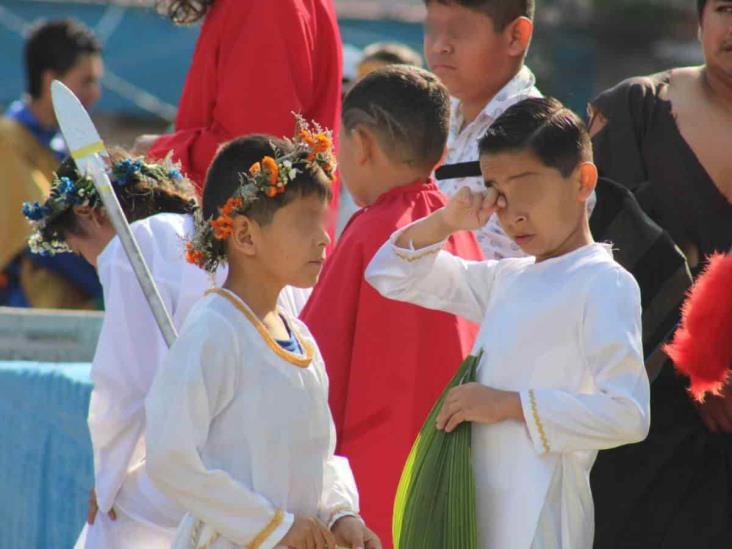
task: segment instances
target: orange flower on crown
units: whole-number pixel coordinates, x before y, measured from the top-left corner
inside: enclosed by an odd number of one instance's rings
[[[279,178],[279,169],[275,159],[270,156],[265,156],[261,161],[263,169],[265,169],[269,175],[269,184],[272,186],[276,186]]]
[[[260,162],[256,162],[250,167],[249,172],[251,175],[255,175],[260,172],[261,168],[261,166]]]
[[[220,208],[220,215],[209,222],[213,230],[214,236],[217,240],[223,240],[229,237],[233,231],[233,222],[232,213],[243,204],[240,197],[233,197],[228,199],[222,208]]]
[[[195,248],[192,242],[187,242],[186,247],[186,253],[185,258],[187,262],[198,266],[203,267],[205,263],[205,255],[202,251],[195,249]]]

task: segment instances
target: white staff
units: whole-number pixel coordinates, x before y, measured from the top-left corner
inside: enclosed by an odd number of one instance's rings
[[[86,174],[91,178],[105,208],[106,213],[119,237],[139,283],[167,345],[171,346],[177,337],[176,331],[171,318],[164,304],[135,238],[132,232],[106,172],[106,165],[102,157],[108,157],[105,146],[86,110],[71,90],[56,79],[52,84],[51,89],[54,109],[58,123],[71,155],[75,162],[80,173]]]

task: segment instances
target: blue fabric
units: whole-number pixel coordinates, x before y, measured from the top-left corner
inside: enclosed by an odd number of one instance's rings
[[[276,340],[277,344],[283,349],[288,352],[298,354],[303,354],[303,352],[299,342],[292,332],[285,318],[281,316],[283,323],[284,323],[289,335],[289,340]]]
[[[85,521],[89,491],[93,484],[93,460],[90,437],[86,422],[91,386],[89,364],[46,364],[15,362],[0,362],[0,546],[4,549],[71,549]]]
[[[101,300],[103,296],[103,291],[97,275],[96,269],[81,256],[71,253],[63,253],[50,256],[43,256],[35,254],[31,254],[32,261],[37,265],[59,274],[72,282],[86,293],[90,297],[97,300]]]
[[[5,114],[8,118],[14,119],[21,124],[45,147],[51,150],[59,161],[63,160],[68,154],[67,148],[64,140],[60,132],[57,128],[50,129],[41,125],[36,117],[24,101],[14,101],[8,108]]]

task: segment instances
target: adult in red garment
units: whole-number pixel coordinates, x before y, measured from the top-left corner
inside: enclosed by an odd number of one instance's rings
[[[142,135],[135,142],[135,153],[146,153],[155,158],[163,157],[172,149],[174,159],[181,162],[183,170],[201,191],[208,167],[220,144],[240,135],[257,133],[286,136],[293,132],[293,111],[337,131],[340,112],[342,69],[342,47],[333,0],[158,0],[158,7],[177,24],[203,22],[179,105],[174,132],[166,135]],[[334,187],[334,210],[337,204],[337,188]]]

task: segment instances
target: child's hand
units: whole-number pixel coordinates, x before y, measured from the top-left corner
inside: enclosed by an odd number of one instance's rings
[[[452,388],[448,393],[437,419],[437,429],[451,432],[461,423],[466,421],[490,424],[498,423],[507,419],[515,419],[523,421],[523,412],[519,395],[515,392],[497,390],[478,383],[469,383]]]
[[[346,516],[337,520],[332,529],[334,535],[337,543],[341,546],[353,549],[381,549],[382,545],[378,537],[359,520],[352,516]]]
[[[87,523],[92,526],[95,522],[98,511],[98,506],[94,487],[90,492],[88,502],[88,508]],[[116,512],[112,508],[108,514],[109,518],[113,521],[116,521]]]
[[[335,537],[321,521],[314,517],[303,516],[297,515],[291,527],[287,533],[278,544],[293,549],[336,549]]]
[[[454,195],[450,198],[445,208],[441,209],[443,221],[452,231],[465,230],[475,230],[486,224],[496,209],[505,205],[505,199],[499,197],[497,191],[491,187],[482,192],[474,192],[467,187],[463,187]]]

